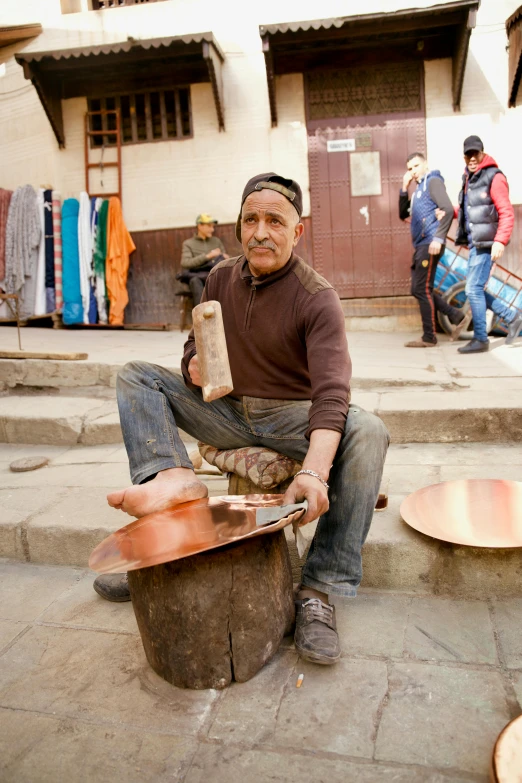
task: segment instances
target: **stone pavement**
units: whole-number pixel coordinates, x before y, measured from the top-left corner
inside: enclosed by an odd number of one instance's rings
[[[364,590],[356,600],[337,601],[338,621],[343,648],[343,659],[333,668],[301,663],[288,636],[273,660],[250,681],[219,692],[178,690],[157,676],[146,663],[131,604],[107,604],[92,591],[93,573],[79,569],[13,563],[5,560],[0,563],[0,777],[3,783],[55,783],[105,783],[113,778],[127,782],[240,783],[271,781],[286,783],[382,783],[457,783],[486,781],[489,759],[496,737],[505,724],[520,713],[522,705],[521,598],[481,601],[464,601],[413,593]],[[295,688],[298,674],[305,674],[301,689]]]

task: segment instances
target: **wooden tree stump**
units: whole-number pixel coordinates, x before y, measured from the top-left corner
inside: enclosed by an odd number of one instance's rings
[[[241,683],[248,680],[275,654],[286,632],[290,631],[294,618],[291,564],[283,530],[242,541],[223,548],[148,568],[129,571],[128,580],[134,609],[147,659],[154,671],[175,686],[198,689],[227,687],[233,679]]]

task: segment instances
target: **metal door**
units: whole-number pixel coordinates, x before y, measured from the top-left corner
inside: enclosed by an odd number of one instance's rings
[[[408,294],[410,290],[411,245],[408,226],[400,221],[398,215],[398,200],[407,154],[416,151],[425,152],[425,123],[422,88],[422,66],[416,62],[337,71],[313,72],[306,75],[307,115],[314,267],[334,285],[341,298],[388,296]]]

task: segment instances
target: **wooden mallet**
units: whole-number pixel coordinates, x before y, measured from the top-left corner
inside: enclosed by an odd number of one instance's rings
[[[209,301],[197,305],[192,312],[192,317],[198,362],[202,383],[203,400],[209,402],[229,394],[233,389],[233,385],[227,349],[221,306],[218,301]]]

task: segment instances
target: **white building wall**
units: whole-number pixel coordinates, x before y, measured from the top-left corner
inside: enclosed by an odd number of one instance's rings
[[[440,168],[445,178],[448,190],[455,203],[460,188],[463,169],[462,142],[468,135],[477,134],[483,139],[485,151],[493,156],[508,178],[512,203],[522,204],[522,168],[515,152],[522,137],[522,106],[508,110],[508,61],[505,21],[520,4],[520,0],[483,0],[477,18],[477,26],[472,34],[462,94],[461,110],[458,114],[453,111],[451,90],[452,74],[452,60],[436,60],[425,63],[426,120],[428,157],[432,168]]]
[[[251,175],[272,169],[300,181],[305,197],[305,215],[309,213],[309,186],[303,81],[301,74],[277,78],[279,127],[271,129],[265,67],[257,25],[300,19],[361,13],[358,0],[323,0],[319,9],[315,0],[302,0],[299,5],[289,0],[267,0],[260,6],[242,6],[235,0],[174,0],[105,11],[62,14],[59,0],[1,0],[0,24],[42,23],[45,32],[26,47],[33,50],[63,48],[125,39],[129,35],[146,38],[211,30],[227,56],[223,72],[226,132],[219,134],[210,84],[192,85],[193,139],[126,146],[122,148],[124,213],[130,230],[163,228],[191,225],[197,212],[209,211],[222,222],[235,222],[243,184]],[[514,202],[522,202],[522,181],[518,174],[513,140],[520,135],[522,108],[507,110],[507,59],[504,21],[516,8],[520,0],[482,0],[477,29],[473,34],[464,87],[461,114],[454,114],[451,103],[451,61],[442,60],[425,63],[428,153],[432,166],[442,169],[455,199],[462,169],[461,140],[470,133],[478,133],[509,178]],[[11,55],[24,46],[16,46],[2,52],[7,71],[0,81],[0,186],[10,188],[29,182],[34,185],[51,184],[66,196],[76,196],[84,187],[83,118],[87,102],[79,97],[63,103],[67,149],[60,151],[33,87],[26,80]],[[392,11],[413,3],[392,0],[367,0],[363,12]],[[430,6],[434,0],[416,0],[415,6]],[[111,171],[103,173],[106,190],[110,183]],[[76,0],[84,9],[88,0]]]

